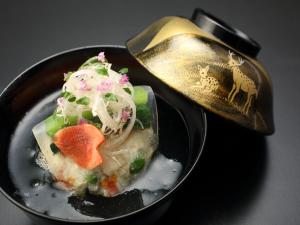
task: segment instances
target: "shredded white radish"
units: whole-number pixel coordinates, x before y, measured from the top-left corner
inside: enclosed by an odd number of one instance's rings
[[[134,125],[136,118],[136,107],[133,98],[134,91],[133,87],[125,76],[116,72],[111,69],[111,64],[107,63],[103,63],[102,66],[107,70],[107,74],[102,74],[98,72],[100,66],[90,65],[78,70],[72,74],[63,86],[63,92],[68,94],[58,100],[58,106],[57,110],[60,116],[68,119],[68,115],[78,115],[81,119],[83,111],[91,111],[94,117],[98,117],[101,122],[101,131],[106,137],[106,141],[102,148],[113,148],[118,146],[124,142],[130,133]],[[88,104],[83,105],[78,103],[77,100],[83,98],[88,99]]]

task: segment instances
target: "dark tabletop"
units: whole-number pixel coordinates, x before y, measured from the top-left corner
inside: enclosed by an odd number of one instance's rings
[[[183,1],[177,0],[161,1],[121,1],[97,1],[77,0],[67,1],[55,0],[48,1],[28,0],[26,1],[0,1],[0,88],[1,92],[10,81],[27,67],[52,54],[75,47],[99,44],[111,44],[124,45],[124,41],[158,18],[167,15],[180,15],[189,17],[195,7],[201,7],[223,19],[256,39],[263,47],[258,57],[269,71],[274,87],[274,106],[276,134],[265,138],[233,130],[228,131],[224,128],[213,127],[209,129],[207,146],[193,175],[179,192],[171,207],[161,222],[174,221],[178,224],[243,225],[300,225],[300,73],[300,34],[299,23],[300,19],[299,6],[296,0],[274,1],[235,1],[201,0]],[[0,194],[0,225],[32,225],[28,218]],[[192,197],[193,201],[187,200]]]

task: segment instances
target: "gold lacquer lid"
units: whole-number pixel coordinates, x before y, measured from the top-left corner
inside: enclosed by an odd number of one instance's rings
[[[260,48],[258,44],[243,33],[233,28],[216,18],[200,9],[196,9],[191,20],[180,17],[164,17],[155,22],[127,42],[127,47],[130,53],[152,74],[172,88],[199,104],[208,110],[248,128],[264,134],[274,133],[272,97],[272,86],[269,76],[260,63],[255,58]]]

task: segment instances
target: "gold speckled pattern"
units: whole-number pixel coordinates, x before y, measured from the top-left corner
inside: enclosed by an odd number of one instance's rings
[[[177,91],[181,93],[211,111],[223,117],[236,122],[245,127],[267,134],[274,132],[272,105],[272,90],[268,74],[263,70],[258,62],[253,59],[249,58],[230,48],[217,39],[205,33],[191,22],[189,20],[177,17],[165,17],[151,25],[139,35],[128,41],[127,46],[132,55],[155,76]]]

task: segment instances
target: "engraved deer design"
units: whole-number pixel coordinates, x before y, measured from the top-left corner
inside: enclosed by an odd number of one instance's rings
[[[199,65],[197,65],[198,73],[199,75],[200,73],[200,81],[197,81],[195,86],[194,84],[193,87],[199,87],[204,92],[210,92],[215,91],[218,89],[219,85],[219,83],[216,78],[209,76],[208,77],[209,65],[208,65],[204,68],[203,68]]]
[[[254,82],[254,81],[244,74],[239,67],[245,62],[239,57],[238,56],[238,61],[233,58],[234,54],[234,53],[229,51],[228,59],[229,58],[228,64],[231,69],[233,76],[233,85],[231,90],[227,98],[228,99],[230,103],[232,103],[237,93],[241,90],[247,93],[247,99],[244,105],[243,110],[244,113],[248,114],[249,109],[250,107],[253,96],[254,94],[257,99],[258,93],[255,83]]]

